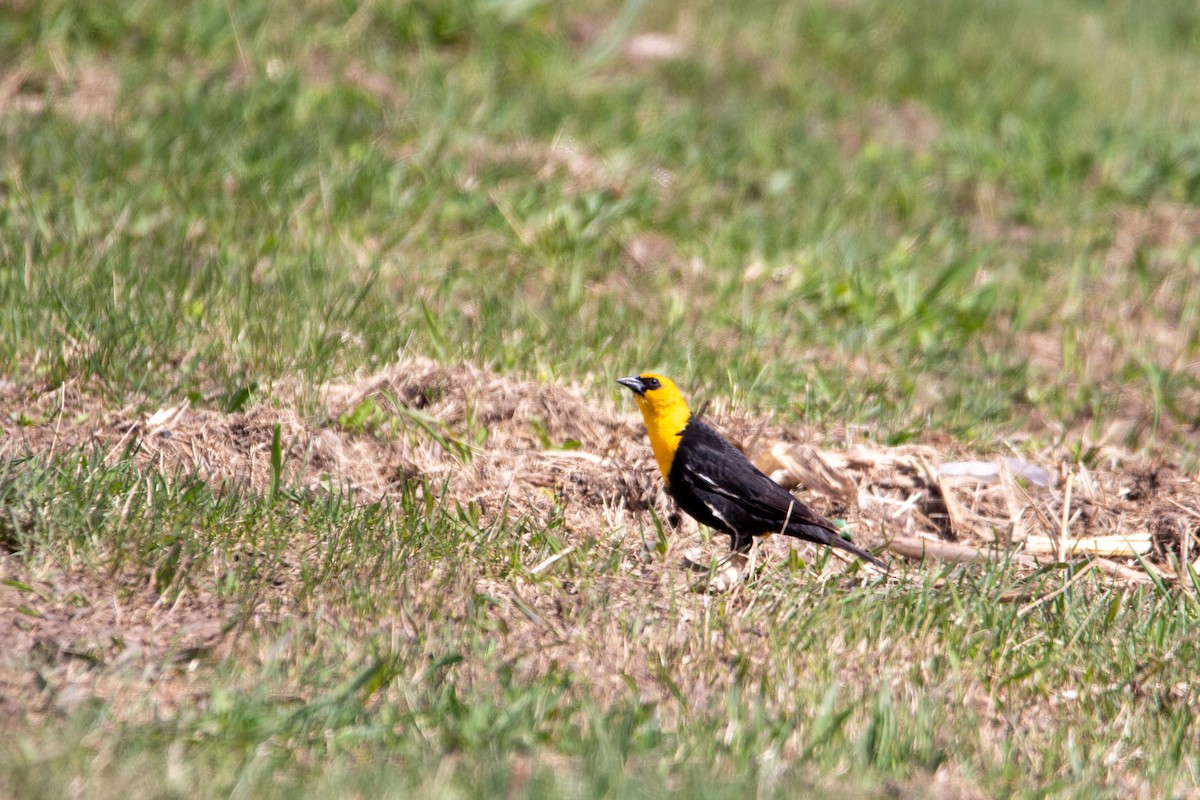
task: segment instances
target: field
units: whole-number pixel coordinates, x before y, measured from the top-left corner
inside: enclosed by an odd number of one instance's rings
[[[1200,81],[1200,7],[1183,0],[689,2],[383,1],[230,2],[10,0],[0,17],[0,797],[639,797],[1200,797]],[[637,410],[614,378],[652,368],[672,375],[713,423],[892,564],[885,573],[773,536],[736,586],[713,589],[727,542],[678,517],[663,494]],[[1003,466],[990,482],[951,473],[962,463]],[[1142,552],[1088,557],[1081,550],[1115,539]],[[914,540],[941,558],[901,555]]]

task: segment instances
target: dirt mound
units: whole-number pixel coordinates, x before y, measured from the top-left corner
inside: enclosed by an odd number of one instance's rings
[[[140,416],[105,408],[75,383],[32,397],[12,385],[0,387],[0,402],[13,411],[0,420],[5,452],[48,455],[83,447],[101,447],[114,460],[129,452],[142,464],[169,474],[192,475],[223,490],[265,491],[271,482],[273,437],[279,426],[284,481],[307,491],[347,487],[367,502],[382,499],[406,481],[422,481],[465,502],[494,500],[529,489],[553,489],[563,496],[603,502],[619,497],[641,509],[658,490],[646,467],[652,466],[635,416],[589,405],[579,393],[563,387],[512,379],[467,366],[448,367],[414,358],[350,382],[327,385],[320,393],[322,407],[314,416],[301,416],[287,390],[248,411],[228,414],[183,403]]]
[[[112,459],[131,452],[141,463],[169,474],[191,475],[228,490],[265,491],[272,480],[272,440],[279,427],[284,483],[310,491],[351,489],[362,500],[382,500],[406,482],[479,510],[485,518],[505,507],[545,514],[559,508],[567,515],[568,529],[584,536],[637,521],[629,514],[653,507],[674,525],[680,522],[665,496],[637,413],[586,397],[579,389],[518,379],[466,365],[447,366],[416,357],[320,390],[317,414],[302,417],[287,390],[245,412],[230,414],[180,404],[137,418],[103,408],[75,385],[28,398],[14,385],[0,386],[0,399],[12,411],[2,418],[5,452],[60,453],[77,446],[101,447]],[[708,416],[763,469],[827,515],[844,520],[857,540],[873,547],[897,539],[955,543],[982,551],[1015,549],[1044,559],[1084,554],[1130,559],[1125,565],[1142,567],[1137,555],[1165,565],[1172,556],[1192,562],[1200,555],[1200,504],[1196,481],[1167,465],[1111,450],[1100,453],[1091,468],[1071,461],[1063,452],[1031,453],[1020,458],[964,460],[960,446],[953,461],[940,450],[922,445],[888,448],[851,443],[843,436],[837,447],[817,449],[820,433],[808,428],[772,426],[718,410]],[[774,549],[803,545],[772,543]],[[933,555],[952,552],[925,547]]]

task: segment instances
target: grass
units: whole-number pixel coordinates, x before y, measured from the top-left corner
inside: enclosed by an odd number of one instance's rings
[[[1039,604],[1071,575],[948,570],[896,585],[829,583],[813,567],[790,565],[764,575],[744,592],[709,598],[682,591],[672,566],[653,564],[638,571],[641,593],[621,592],[630,566],[603,547],[589,548],[545,576],[524,567],[555,550],[554,520],[506,519],[482,527],[471,515],[422,502],[410,488],[386,507],[354,505],[344,496],[283,502],[260,496],[215,497],[206,486],[140,476],[130,461],[109,465],[97,454],[53,463],[25,464],[4,478],[17,512],[48,511],[22,530],[31,604],[57,588],[58,553],[73,552],[73,571],[103,574],[70,603],[79,609],[103,604],[112,590],[133,606],[148,574],[166,605],[185,595],[220,608],[224,625],[245,631],[228,654],[169,654],[141,676],[109,676],[93,700],[56,696],[64,675],[43,663],[48,719],[10,742],[4,785],[17,796],[53,796],[80,785],[89,795],[148,794],[285,794],[309,783],[325,793],[413,794],[640,795],[660,791],[691,791],[707,797],[740,796],[758,789],[789,795],[838,790],[921,796],[924,777],[944,767],[990,794],[1092,796],[1106,786],[1121,792],[1195,782],[1194,685],[1178,683],[1198,654],[1196,596],[1165,588],[1122,589],[1087,579]],[[205,700],[171,707],[166,684],[209,655],[207,683],[187,682]],[[139,633],[129,629],[130,643],[96,639],[90,658],[112,664]],[[616,641],[634,652],[623,664],[606,663]],[[1028,601],[1004,601],[1015,590]]]
[[[318,385],[415,353],[583,387],[601,400],[617,399],[611,377],[658,367],[704,398],[793,421],[866,426],[894,444],[939,431],[977,450],[1014,436],[1083,453],[1101,443],[1139,450],[1191,470],[1197,465],[1200,183],[1200,16],[1191,2],[1000,2],[747,4],[467,2],[125,3],[17,3],[0,22],[0,381],[17,385],[0,459],[0,570],[23,611],[8,634],[16,642],[39,613],[146,605],[233,627],[233,645],[168,639],[130,622],[162,657],[147,666],[102,629],[82,655],[21,662],[39,703],[14,709],[20,728],[0,750],[0,791],[17,795],[272,794],[313,786],[319,794],[542,795],[924,795],[934,773],[962,792],[1026,796],[1167,795],[1196,787],[1196,596],[1171,588],[1115,589],[1089,577],[1022,615],[1070,576],[956,569],[895,585],[823,580],[818,565],[788,563],[729,597],[694,596],[668,565],[569,531],[561,514],[487,514],[433,502],[434,488],[411,485],[382,503],[295,486],[277,444],[270,490],[224,489],[89,448],[24,452],[13,429],[55,424],[26,416],[29,397],[67,387],[128,418],[182,401],[228,414],[277,403],[298,383],[302,412],[319,419]],[[666,61],[639,56],[629,43],[643,32],[670,33],[682,50]],[[544,574],[529,569],[572,544],[577,548]],[[385,436],[369,413],[341,423]],[[414,408],[411,422],[433,440],[443,435]]]
[[[789,406],[805,395],[810,418],[855,418],[893,430],[933,426],[971,438],[1021,426],[1034,408],[1073,425],[1118,414],[1121,392],[1139,409],[1131,445],[1195,420],[1196,318],[1187,304],[1153,302],[1164,281],[1188,297],[1194,280],[1195,248],[1145,232],[1115,271],[1108,256],[1125,215],[1196,200],[1200,169],[1183,72],[1195,66],[1196,53],[1151,34],[1189,13],[1178,3],[1126,30],[1098,12],[1063,4],[956,6],[937,16],[873,5],[792,11],[765,4],[743,17],[719,6],[625,17],[613,36],[683,24],[688,55],[666,64],[627,63],[600,39],[575,46],[564,33],[583,12],[532,5],[405,4],[396,9],[257,5],[231,17],[225,3],[193,4],[188,15],[166,22],[156,6],[52,3],[12,16],[8,39],[28,42],[9,59],[31,89],[54,95],[75,71],[101,66],[118,86],[110,120],[83,124],[66,112],[8,116],[4,259],[24,269],[6,270],[4,347],[10,370],[35,360],[47,384],[86,374],[117,396],[228,393],[299,373],[314,382],[393,355],[400,348],[558,377],[663,363],[705,391],[745,393],[756,405]],[[674,269],[639,269],[620,254],[641,235],[666,236]],[[1041,365],[1026,358],[1032,336],[1058,352]],[[1081,29],[1097,41],[1062,43],[1044,30]],[[1147,360],[1174,386],[1165,400],[1145,372]],[[1096,340],[1116,340],[1108,363],[1094,366]],[[1096,318],[1105,297],[1128,302],[1120,314]],[[1158,329],[1170,336],[1169,353],[1154,341]]]

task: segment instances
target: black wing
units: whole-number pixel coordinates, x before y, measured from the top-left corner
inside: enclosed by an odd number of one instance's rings
[[[811,509],[755,467],[744,455],[709,426],[693,418],[685,430],[670,473],[669,490],[683,510],[704,524],[730,534],[735,550],[748,547],[752,536],[779,532],[816,543],[840,548],[880,566],[882,562],[838,535],[832,523]]]

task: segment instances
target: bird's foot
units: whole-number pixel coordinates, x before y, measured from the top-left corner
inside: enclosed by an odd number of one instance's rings
[[[704,573],[705,577],[696,583],[694,588],[699,591],[722,593],[729,591],[741,583],[754,567],[750,555],[738,552],[732,553],[719,559],[705,563],[702,559],[702,555],[698,548],[684,552],[683,563],[689,570]]]

